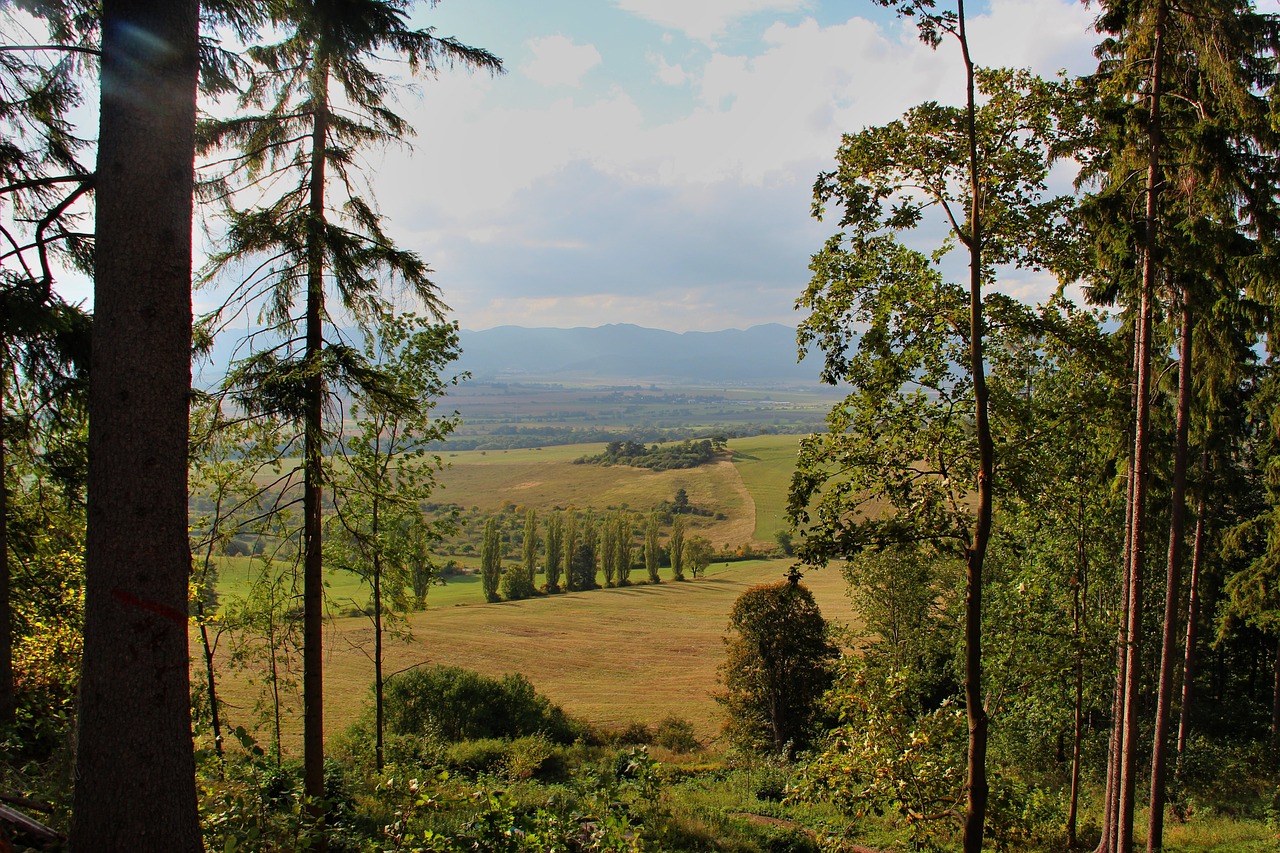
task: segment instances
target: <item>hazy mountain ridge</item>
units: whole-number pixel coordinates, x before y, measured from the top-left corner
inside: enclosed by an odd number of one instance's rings
[[[631,383],[817,386],[820,361],[812,356],[797,364],[796,329],[780,324],[764,324],[740,330],[680,333],[625,324],[613,324],[597,327],[557,328],[497,327],[481,331],[461,330],[460,337],[463,353],[453,370],[470,372],[477,382],[538,380],[571,383]],[[223,334],[216,340],[211,352],[195,361],[195,382],[201,387],[212,387],[225,372],[230,361],[248,354],[241,346],[243,335]],[[355,329],[340,329],[339,334],[350,343],[359,346],[360,334]]]
[[[518,381],[526,379],[657,381],[699,383],[790,383],[817,384],[818,363],[810,358],[798,364],[795,329],[781,324],[758,325],[744,330],[677,333],[623,323],[591,328],[533,328],[506,326],[480,331],[461,331],[463,354],[457,366],[471,372],[475,381]]]

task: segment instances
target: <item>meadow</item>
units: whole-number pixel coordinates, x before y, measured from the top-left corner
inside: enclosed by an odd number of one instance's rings
[[[426,610],[409,614],[403,626],[409,632],[386,647],[386,671],[390,673],[427,663],[457,664],[494,676],[518,671],[570,713],[607,727],[654,721],[670,714],[688,718],[704,741],[717,736],[723,721],[714,698],[728,612],[738,594],[753,584],[780,579],[791,564],[786,559],[712,563],[703,579],[673,584],[669,568],[661,570],[665,583],[540,597],[524,601],[486,604],[477,574],[454,575],[429,590]],[[733,460],[695,469],[664,471],[573,463],[577,458],[600,451],[601,444],[500,451],[446,452],[437,499],[490,513],[510,504],[544,513],[555,508],[627,508],[645,512],[684,487],[692,504],[724,517],[691,517],[690,533],[708,537],[715,547],[772,546],[773,532],[783,528],[782,513],[797,436],[761,436],[730,441]],[[373,676],[371,621],[359,613],[369,604],[369,587],[351,573],[332,571],[326,575],[326,595],[331,616],[326,640],[327,730],[331,735],[353,721],[367,701]],[[832,568],[806,577],[827,617],[846,623],[852,616],[839,572]],[[250,710],[263,685],[242,672],[229,671],[222,682],[233,723],[251,725]],[[217,588],[223,597],[245,595],[255,563],[246,556],[220,559]],[[473,556],[455,560],[469,570],[479,564]],[[289,739],[299,736],[300,719],[288,728]],[[642,569],[632,571],[633,582],[647,577]]]

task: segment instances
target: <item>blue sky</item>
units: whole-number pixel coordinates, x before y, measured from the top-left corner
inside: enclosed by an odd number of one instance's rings
[[[842,133],[886,121],[924,99],[957,102],[964,93],[956,74],[960,55],[951,43],[934,53],[918,42],[913,28],[868,0],[549,0],[536,4],[496,0],[445,0],[433,9],[421,7],[414,22],[502,55],[508,71],[498,78],[445,71],[402,99],[403,111],[419,130],[411,151],[394,150],[373,159],[374,186],[394,235],[429,261],[445,297],[464,328],[481,329],[506,324],[565,327],[625,322],[680,331],[740,328],[764,322],[797,323],[793,304],[808,280],[807,261],[831,229],[809,218],[811,187],[818,172],[829,167]],[[1068,0],[992,0],[970,11],[975,59],[981,64],[1027,66],[1045,74],[1090,71],[1093,11]],[[1048,281],[1022,279],[1010,286],[1032,300],[1047,293]]]

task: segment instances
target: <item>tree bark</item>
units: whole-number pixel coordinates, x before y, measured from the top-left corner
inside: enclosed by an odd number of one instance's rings
[[[189,696],[187,482],[191,320],[191,234],[198,13],[196,0],[106,0],[103,5],[102,75],[96,206],[95,310],[89,407],[90,414],[84,646],[70,848],[77,851],[181,853],[203,849],[197,814]]]
[[[1151,853],[1162,849],[1165,803],[1165,772],[1167,760],[1167,745],[1177,642],[1177,628],[1181,581],[1180,576],[1185,515],[1189,421],[1191,404],[1193,325],[1189,296],[1184,289],[1182,295],[1182,324],[1175,448],[1170,515],[1170,529],[1167,562],[1164,620],[1156,716],[1153,739],[1147,849]]]

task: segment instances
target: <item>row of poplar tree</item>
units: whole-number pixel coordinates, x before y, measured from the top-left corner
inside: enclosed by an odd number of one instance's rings
[[[597,521],[590,516],[556,510],[548,516],[543,533],[539,534],[536,510],[530,508],[526,514],[521,545],[521,560],[503,568],[503,543],[497,520],[492,516],[485,522],[481,551],[481,578],[486,601],[525,599],[539,592],[549,594],[600,589],[599,576],[603,574],[604,588],[630,586],[632,570],[642,561],[649,584],[661,583],[660,568],[670,566],[674,581],[684,581],[686,569],[696,578],[702,574],[712,560],[712,546],[704,536],[687,536],[683,517],[674,516],[665,546],[661,541],[661,515],[652,513],[643,526],[643,542],[638,544],[636,518],[632,513],[614,512]],[[537,575],[543,574],[546,580],[539,589]]]

